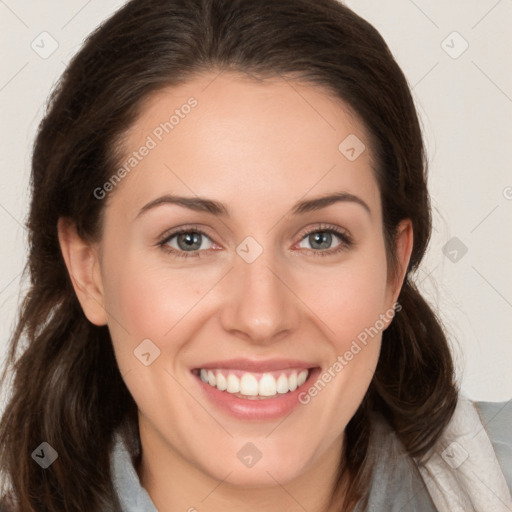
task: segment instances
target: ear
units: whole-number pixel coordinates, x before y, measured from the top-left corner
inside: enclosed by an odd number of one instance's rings
[[[91,323],[100,326],[107,324],[107,316],[104,306],[104,297],[97,247],[85,241],[78,235],[75,223],[69,218],[60,217],[58,221],[58,234],[61,251],[76,294],[85,315]]]
[[[404,219],[399,223],[395,239],[397,263],[398,265],[395,275],[389,275],[388,288],[389,306],[392,307],[397,301],[406,273],[413,247],[413,230],[412,221],[409,219]]]

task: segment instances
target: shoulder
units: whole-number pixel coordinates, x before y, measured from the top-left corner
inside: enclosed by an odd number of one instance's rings
[[[424,512],[436,512],[435,507],[413,458],[408,454],[389,421],[380,414],[372,414],[371,431],[367,457],[372,466],[372,472],[369,483],[367,500],[361,499],[353,512],[375,512],[379,511],[394,512],[402,512],[408,510],[420,510]]]
[[[480,416],[483,425],[487,433],[492,444],[508,485],[512,493],[512,400],[502,402],[475,401],[473,403]]]

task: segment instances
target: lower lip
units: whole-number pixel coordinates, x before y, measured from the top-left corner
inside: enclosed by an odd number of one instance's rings
[[[209,401],[219,408],[235,418],[245,420],[269,420],[278,419],[291,413],[297,406],[301,405],[299,399],[299,395],[307,389],[320,373],[320,368],[309,369],[308,379],[299,387],[294,391],[283,394],[279,394],[275,398],[255,399],[248,399],[240,398],[226,391],[221,391],[214,387],[202,381],[199,376],[192,374],[194,379],[198,382]]]

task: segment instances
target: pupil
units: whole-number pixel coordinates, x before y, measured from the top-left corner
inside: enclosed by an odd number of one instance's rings
[[[330,244],[331,238],[331,234],[327,232],[318,232],[313,234],[313,239],[314,243],[319,243],[321,247],[319,248],[328,248]],[[322,240],[323,238],[324,242],[322,244]]]
[[[178,238],[178,244],[182,250],[184,247],[185,249],[189,248],[198,249],[200,246],[200,233],[183,233]],[[195,243],[198,247],[193,247]],[[184,245],[182,246],[181,242],[184,242]]]

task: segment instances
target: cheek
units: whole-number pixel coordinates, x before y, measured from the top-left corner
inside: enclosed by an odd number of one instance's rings
[[[382,315],[386,312],[385,303],[386,281],[387,274],[385,266],[375,262],[377,258],[371,264],[367,261],[352,265],[344,271],[332,272],[323,279],[314,279],[317,285],[323,283],[323,292],[310,297],[316,307],[315,311],[327,328],[323,328],[329,347],[328,354],[318,378],[299,399],[307,407],[311,406],[317,420],[318,428],[327,434],[322,442],[325,447],[336,438],[355,413],[366,393],[372,379],[379,358],[383,326]]]
[[[316,275],[314,279],[308,279],[308,286],[309,292],[307,300],[313,310],[324,321],[328,328],[328,336],[339,350],[343,350],[345,346],[363,330],[374,325],[386,308],[387,273],[385,264],[376,257],[370,260],[362,258],[358,261],[337,270],[332,269]]]
[[[120,365],[125,367],[133,364],[133,351],[144,339],[150,339],[162,353],[174,352],[180,349],[179,340],[170,334],[173,330],[182,333],[183,328],[187,326],[188,315],[193,311],[204,293],[205,283],[209,275],[195,273],[189,269],[171,271],[163,265],[150,266],[145,262],[132,257],[113,261],[109,271],[105,271],[106,278],[104,282],[105,305],[110,316],[109,327]]]

